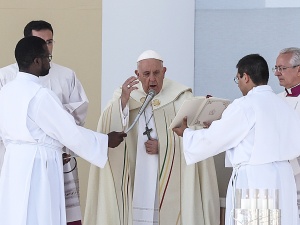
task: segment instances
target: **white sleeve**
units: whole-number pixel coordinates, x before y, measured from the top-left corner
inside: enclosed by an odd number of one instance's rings
[[[64,110],[58,98],[48,90],[49,92],[44,91],[42,94],[40,92],[39,98],[35,98],[36,102],[32,101],[31,106],[33,104],[35,113],[32,118],[39,127],[49,136],[57,140],[62,144],[77,154],[81,157],[93,164],[100,167],[104,167],[107,160],[108,142],[108,136],[82,127],[77,125],[76,124],[73,117]]]
[[[184,154],[187,164],[192,164],[201,161],[225,151],[235,147],[244,139],[253,125],[254,121],[251,117],[249,121],[249,119],[241,108],[235,105],[230,104],[224,112],[221,119],[213,122],[208,129],[194,130],[188,128],[184,131],[183,138],[183,144]]]
[[[121,98],[119,101],[120,111],[122,122],[123,127],[127,126],[128,125],[129,115],[129,107],[127,103],[125,107],[122,112]]]
[[[73,116],[77,124],[83,126],[87,115],[88,105],[89,102],[85,92],[82,85],[78,79],[77,78],[75,73],[73,71],[73,75],[74,79],[70,85],[70,93],[68,93],[69,97],[68,102],[63,104],[64,108]]]

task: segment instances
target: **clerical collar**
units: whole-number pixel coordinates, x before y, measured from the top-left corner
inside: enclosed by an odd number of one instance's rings
[[[300,84],[298,84],[298,85],[288,89],[285,89],[285,90],[287,94],[286,96],[289,97],[296,97],[300,95]]]

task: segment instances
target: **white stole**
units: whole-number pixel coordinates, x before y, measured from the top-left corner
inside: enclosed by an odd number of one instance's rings
[[[145,142],[148,140],[147,135],[143,135],[147,123],[149,119],[148,128],[153,129],[150,134],[152,139],[157,139],[157,135],[156,131],[154,117],[150,118],[152,114],[152,106],[148,106],[145,110],[145,114],[141,115],[139,119],[138,127],[138,131],[137,151],[136,162],[135,175],[133,195],[133,225],[141,225],[158,224],[159,217],[158,208],[158,189],[157,185],[158,167],[158,154],[152,155],[146,153]]]

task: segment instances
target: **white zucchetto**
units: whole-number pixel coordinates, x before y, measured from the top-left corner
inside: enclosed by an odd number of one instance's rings
[[[146,51],[145,51],[138,57],[137,62],[142,61],[140,60],[151,59],[156,59],[162,61],[163,61],[162,57],[156,52],[152,50],[148,50]]]

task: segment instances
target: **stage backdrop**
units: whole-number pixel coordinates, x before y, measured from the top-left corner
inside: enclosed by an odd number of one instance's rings
[[[114,89],[122,85],[128,77],[133,75],[136,68],[136,60],[141,53],[145,50],[151,49],[157,51],[164,59],[164,64],[167,68],[166,77],[170,78],[193,88],[194,80],[194,26],[195,4],[194,0],[142,0],[103,0],[102,21],[102,77],[101,100],[102,110],[112,96]]]

